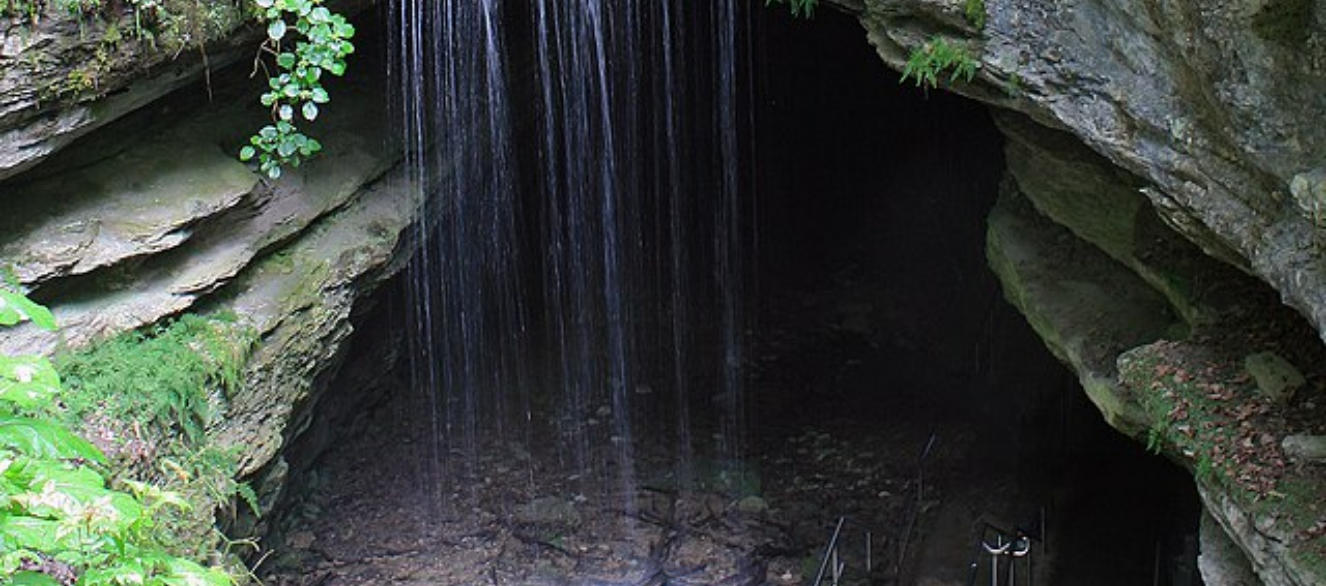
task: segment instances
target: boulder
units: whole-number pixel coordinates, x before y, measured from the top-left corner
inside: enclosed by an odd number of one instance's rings
[[[1305,462],[1320,464],[1326,464],[1326,435],[1293,434],[1285,437],[1281,445],[1286,455],[1293,459]]]
[[[1252,377],[1256,383],[1258,390],[1273,401],[1283,404],[1288,402],[1293,396],[1296,391],[1306,383],[1302,374],[1290,363],[1282,357],[1274,352],[1262,352],[1245,356],[1243,366]]]

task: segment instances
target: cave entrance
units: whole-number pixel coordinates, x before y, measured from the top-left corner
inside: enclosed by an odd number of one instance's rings
[[[898,84],[864,42],[857,23],[825,10],[809,25],[772,11],[754,12],[752,153],[742,174],[752,183],[752,247],[746,256],[755,278],[742,297],[749,317],[744,347],[745,441],[739,455],[720,455],[725,428],[703,411],[723,401],[713,379],[694,388],[696,456],[685,464],[687,483],[676,480],[674,410],[664,384],[634,386],[634,467],[641,480],[627,500],[612,486],[592,492],[568,452],[550,447],[537,430],[563,414],[532,385],[518,419],[499,418],[472,442],[483,447],[477,460],[454,466],[450,448],[434,441],[453,421],[438,417],[440,397],[410,388],[408,280],[399,279],[364,316],[338,380],[289,452],[295,488],[285,515],[274,522],[278,557],[271,583],[555,584],[809,584],[814,578],[821,548],[841,515],[871,529],[872,572],[853,583],[966,585],[979,521],[1023,528],[1043,539],[1037,574],[1039,583],[1194,585],[1198,503],[1187,476],[1106,427],[1073,380],[1003,297],[984,259],[984,218],[998,196],[1003,173],[1002,140],[984,107],[951,95]],[[693,339],[697,352],[713,353],[721,342],[704,334]],[[607,429],[594,447],[610,452],[621,437]],[[844,555],[856,564],[864,542],[844,541]]]

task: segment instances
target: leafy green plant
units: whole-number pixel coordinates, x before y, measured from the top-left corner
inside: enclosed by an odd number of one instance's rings
[[[774,4],[786,4],[793,15],[805,18],[812,18],[819,0],[766,0],[766,6]]]
[[[246,358],[251,336],[227,322],[194,315],[185,315],[170,323],[156,326],[147,331],[125,333],[81,351],[59,357],[57,363],[69,387],[77,392],[65,399],[70,416],[82,419],[94,412],[107,413],[153,429],[161,436],[181,435],[197,443],[215,414],[213,392],[219,392],[223,399],[239,387],[241,368]]]
[[[1162,453],[1164,447],[1166,431],[1158,424],[1148,427],[1146,450],[1154,455],[1158,455]]]
[[[331,99],[321,82],[323,74],[342,76],[346,69],[346,57],[355,51],[350,39],[355,35],[355,28],[341,15],[333,13],[322,5],[322,0],[253,0],[267,24],[267,36],[261,51],[274,61],[277,72],[269,77],[269,89],[259,100],[270,109],[273,123],[262,128],[239,153],[242,161],[256,160],[260,171],[273,179],[279,178],[284,166],[297,167],[304,160],[320,151],[323,145],[301,132],[296,125],[298,118],[311,123],[319,117],[321,107]],[[260,54],[259,63],[267,67]]]
[[[0,360],[0,583],[54,586],[73,583],[79,586],[174,585],[226,586],[234,583],[225,573],[170,554],[156,530],[156,519],[164,510],[189,507],[178,495],[144,483],[127,483],[130,493],[109,488],[101,470],[108,462],[104,454],[52,416],[56,401],[66,397],[59,374],[48,360],[41,356],[7,356]],[[42,329],[55,330],[55,321],[50,312],[8,285],[0,287],[0,325],[12,326],[28,320]]]
[[[296,167],[322,150],[322,144],[300,131],[299,124],[316,120],[331,97],[322,84],[324,74],[342,76],[347,68],[346,58],[353,53],[355,28],[344,17],[323,6],[323,0],[244,0],[248,15],[266,24],[266,37],[260,46],[255,66],[266,71],[268,89],[259,100],[270,109],[271,123],[259,129],[239,151],[240,160],[256,163],[258,170],[273,179],[279,178],[285,167]],[[132,15],[133,37],[154,47],[176,52],[195,46],[207,64],[206,41],[236,27],[244,12],[232,4],[209,0],[126,0],[119,2],[97,0],[0,0],[0,15],[12,18],[25,17],[35,25],[48,2],[79,22],[80,31],[86,17],[99,16],[105,23],[101,45],[115,48],[123,39],[118,7],[128,6]],[[41,92],[43,99],[69,98],[83,99],[96,90],[109,64],[99,58],[95,67],[89,65]],[[791,3],[795,12],[809,14],[817,0],[776,0]]]
[[[970,83],[981,64],[963,48],[952,45],[942,38],[936,37],[911,52],[899,82],[904,83],[909,79],[913,79],[917,87],[938,88],[939,76],[946,71],[950,71],[947,82],[952,83],[961,78]]]
[[[983,30],[986,22],[986,9],[984,0],[965,0],[964,7],[964,14],[968,22],[974,26],[979,30]]]
[[[39,17],[42,4],[40,0],[0,0],[0,16],[15,18],[25,18],[32,23],[36,23]]]

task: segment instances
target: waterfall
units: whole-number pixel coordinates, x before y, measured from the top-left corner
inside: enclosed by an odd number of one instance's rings
[[[747,34],[741,23],[750,7],[736,0],[695,3],[678,0],[401,0],[388,6],[393,29],[390,64],[409,180],[417,190],[422,215],[418,251],[411,266],[410,365],[414,388],[429,400],[436,440],[429,453],[426,480],[438,500],[443,480],[473,478],[483,450],[514,443],[548,450],[581,490],[618,496],[623,509],[633,511],[643,436],[668,439],[673,478],[683,487],[691,480],[693,455],[703,450],[724,461],[740,460],[745,429],[742,359],[747,274],[743,259],[751,246],[741,137],[750,131],[739,68]]]

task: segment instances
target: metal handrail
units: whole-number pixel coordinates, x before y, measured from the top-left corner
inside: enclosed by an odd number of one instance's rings
[[[832,535],[825,549],[813,586],[824,586],[826,577],[832,581],[827,583],[833,586],[839,586],[846,564],[839,559],[840,540],[843,530],[850,520],[844,516],[839,518]],[[865,538],[865,570],[868,575],[872,570],[872,532],[868,527],[852,522],[860,528]]]
[[[970,566],[968,586],[975,586],[979,571],[979,559],[982,552],[990,556],[990,586],[1017,586],[1017,562],[1025,559],[1026,569],[1026,586],[1034,586],[1034,569],[1032,555],[1034,537],[1021,530],[1010,532],[983,520],[981,534],[978,538],[978,551]],[[1000,582],[1000,558],[1009,558],[1006,567],[1006,581]],[[993,530],[994,544],[989,543],[986,537]]]

